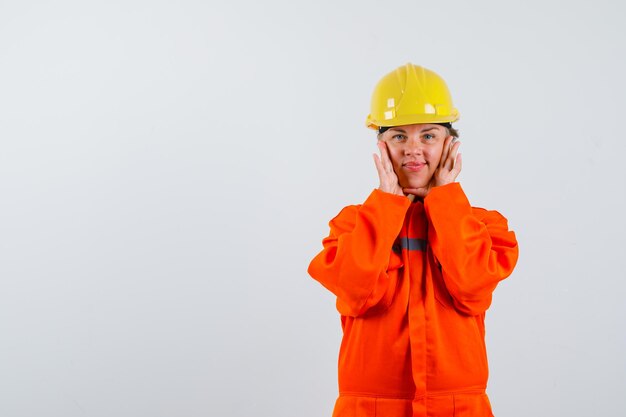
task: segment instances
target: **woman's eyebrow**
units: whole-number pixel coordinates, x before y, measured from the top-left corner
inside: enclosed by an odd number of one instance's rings
[[[406,131],[402,129],[398,128],[391,128],[387,130],[392,131],[397,131],[403,133],[407,134],[406,133]]]
[[[437,130],[437,131],[439,130],[438,127],[429,127],[431,128],[427,128],[421,131],[420,133],[428,132],[433,130]]]

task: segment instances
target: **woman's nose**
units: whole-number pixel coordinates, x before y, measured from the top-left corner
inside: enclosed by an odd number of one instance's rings
[[[410,138],[405,142],[405,146],[404,150],[406,155],[419,154],[421,154],[422,150],[422,144],[419,138]]]

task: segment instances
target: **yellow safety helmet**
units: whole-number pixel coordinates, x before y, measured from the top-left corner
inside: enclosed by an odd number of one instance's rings
[[[408,63],[385,75],[376,86],[371,101],[371,113],[367,116],[366,126],[375,130],[384,127],[428,123],[451,123],[459,119],[459,112],[453,105],[451,96],[445,81],[434,72],[423,67]]]

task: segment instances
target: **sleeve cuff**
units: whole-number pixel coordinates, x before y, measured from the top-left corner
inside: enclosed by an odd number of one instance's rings
[[[378,189],[374,189],[370,194],[364,204],[371,204],[380,205],[392,210],[402,211],[404,214],[409,207],[411,203],[408,197],[389,193],[382,191]]]
[[[471,206],[459,182],[455,182],[446,185],[435,187],[431,190],[424,200],[425,207],[437,206],[456,207],[458,208],[463,207],[471,210]]]

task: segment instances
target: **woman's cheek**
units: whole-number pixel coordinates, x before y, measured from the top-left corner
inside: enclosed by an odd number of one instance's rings
[[[427,155],[426,155],[429,161],[431,166],[436,167],[438,166],[441,158],[441,155],[443,147],[439,145],[439,147],[429,150]]]

